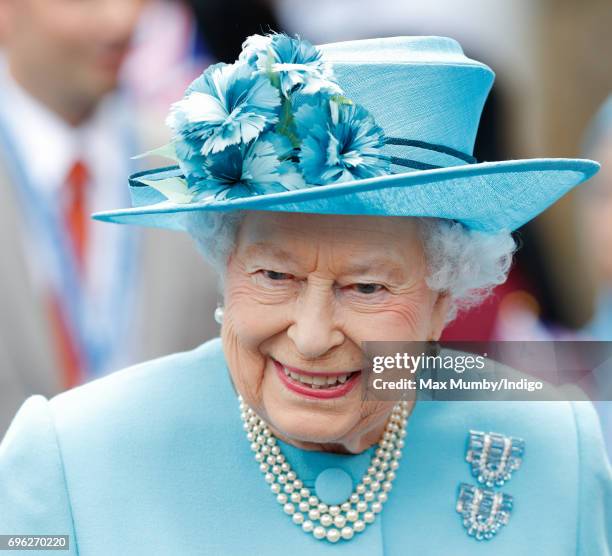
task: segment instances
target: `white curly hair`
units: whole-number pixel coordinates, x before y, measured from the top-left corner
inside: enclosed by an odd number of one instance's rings
[[[448,293],[451,299],[451,304],[446,321],[451,322],[460,311],[477,305],[488,296],[494,287],[506,280],[511,264],[516,245],[510,232],[487,233],[471,230],[456,222],[438,218],[418,218],[428,267],[427,285],[434,291]],[[185,214],[185,228],[194,240],[199,250],[215,270],[218,276],[219,293],[223,295],[226,263],[235,245],[238,228],[247,211],[217,212],[194,211]]]

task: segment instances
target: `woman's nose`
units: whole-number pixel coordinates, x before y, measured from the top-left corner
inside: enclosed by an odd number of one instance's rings
[[[296,301],[293,321],[288,329],[287,334],[303,357],[307,359],[314,359],[326,354],[332,348],[343,343],[345,336],[335,321],[334,314],[335,310],[333,292],[318,286],[307,285],[300,298]]]

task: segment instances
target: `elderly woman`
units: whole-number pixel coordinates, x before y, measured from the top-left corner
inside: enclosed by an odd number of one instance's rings
[[[486,402],[365,401],[362,341],[436,340],[456,311],[505,279],[515,245],[509,233],[598,169],[593,161],[561,159],[476,163],[471,152],[480,112],[494,76],[489,68],[464,56],[459,45],[450,39],[405,37],[334,44],[320,47],[282,35],[249,37],[236,64],[211,66],[173,107],[168,121],[174,132],[172,144],[158,151],[175,159],[179,164],[131,177],[133,208],[100,213],[98,219],[187,230],[220,274],[224,303],[214,316],[222,323],[221,336],[188,353],[175,354],[112,374],[48,400],[37,395],[24,402],[0,448],[0,535],[66,535],[70,555],[407,554],[609,554],[611,527],[611,478],[595,413],[588,402]]]

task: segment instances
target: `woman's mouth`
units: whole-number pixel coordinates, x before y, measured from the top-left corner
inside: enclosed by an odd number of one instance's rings
[[[278,375],[282,383],[289,389],[300,394],[320,399],[323,398],[327,399],[344,396],[357,384],[361,371],[352,371],[331,373],[327,374],[323,372],[318,373],[314,372],[300,370],[293,367],[286,366],[273,359]]]

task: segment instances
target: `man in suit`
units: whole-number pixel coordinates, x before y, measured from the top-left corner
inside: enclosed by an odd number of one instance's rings
[[[126,204],[127,175],[135,170],[129,157],[154,147],[159,138],[144,137],[137,123],[137,112],[118,90],[119,72],[144,2],[140,0],[93,0],[86,3],[67,0],[0,0],[0,37],[4,54],[0,74],[0,373],[0,439],[24,398],[36,392],[48,396],[133,362],[192,347],[217,334],[213,313],[217,299],[214,275],[185,238],[150,230],[140,233],[91,221],[89,213]]]

